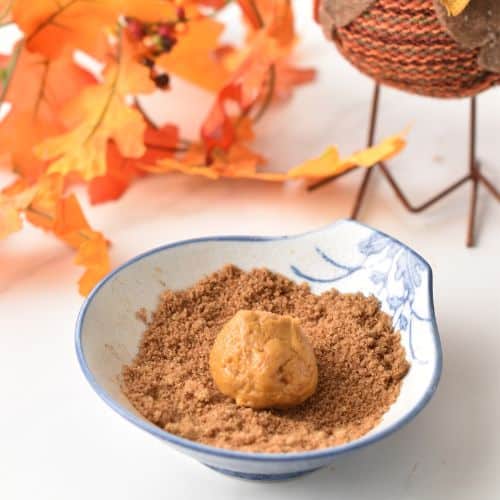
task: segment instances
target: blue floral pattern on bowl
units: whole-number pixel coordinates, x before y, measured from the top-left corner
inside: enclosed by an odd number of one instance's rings
[[[310,275],[293,264],[291,268],[295,275],[311,283],[335,284],[358,273],[365,273],[376,288],[373,292],[392,317],[394,328],[408,334],[411,359],[422,364],[428,361],[418,357],[413,344],[413,334],[416,322],[430,322],[431,318],[416,310],[416,303],[417,293],[423,284],[422,273],[426,272],[426,267],[421,258],[417,257],[414,252],[384,234],[374,231],[369,237],[362,240],[357,244],[357,251],[362,257],[361,262],[348,263],[335,260],[319,247],[315,248],[316,253],[337,272],[331,277]]]
[[[432,272],[428,263],[411,249],[393,238],[354,221],[340,221],[323,229],[297,236],[273,237],[224,236],[183,241],[151,250],[127,262],[103,279],[84,302],[76,324],[76,349],[79,362],[85,376],[98,395],[116,412],[133,424],[213,469],[235,477],[258,480],[280,480],[307,473],[329,464],[341,454],[376,442],[409,422],[427,403],[436,389],[441,371],[441,349],[434,314],[432,291]],[[281,454],[251,453],[213,447],[194,442],[169,433],[147,421],[132,407],[120,390],[120,375],[123,364],[130,362],[137,348],[144,327],[135,314],[139,308],[153,309],[164,286],[175,289],[184,288],[229,262],[245,269],[265,267],[299,281],[308,281],[314,293],[320,293],[334,287],[343,292],[360,292],[377,297],[385,311],[392,315],[411,363],[411,368],[403,383],[398,399],[375,428],[360,439],[340,446],[306,452]]]

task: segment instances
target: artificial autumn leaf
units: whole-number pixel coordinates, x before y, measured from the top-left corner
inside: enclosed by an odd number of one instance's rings
[[[2,239],[22,228],[22,221],[20,216],[20,212],[28,207],[36,193],[36,187],[26,187],[23,182],[23,187],[20,189],[16,186],[7,190],[0,191],[0,239]]]
[[[110,8],[116,13],[116,17],[119,15],[127,16],[137,18],[145,22],[157,22],[157,23],[175,20],[177,16],[177,6],[175,1],[169,0],[109,0]]]
[[[40,159],[47,161],[53,160],[49,168],[50,173],[58,172],[65,175],[71,172],[77,172],[87,181],[106,174],[107,168],[106,156],[109,141],[114,141],[123,157],[138,158],[144,155],[145,151],[143,137],[146,126],[145,120],[139,111],[130,107],[126,102],[126,96],[130,93],[149,92],[155,88],[149,76],[147,68],[139,64],[127,50],[128,42],[123,36],[118,39],[117,54],[118,62],[109,64],[102,84],[89,86],[67,105],[61,114],[66,126],[72,128],[69,132],[47,139],[35,148],[35,152]]]
[[[26,211],[26,218],[33,224],[50,232],[77,250],[76,262],[87,268],[80,281],[80,292],[85,295],[103,275],[107,273],[110,267],[106,241],[100,233],[92,230],[82,212],[78,201],[73,194],[62,198],[63,180],[61,176],[55,174],[43,177],[36,187],[36,193]]]
[[[229,149],[216,148],[207,153],[204,143],[194,143],[186,150],[172,158],[162,158],[153,165],[144,165],[145,170],[152,173],[165,173],[171,171],[179,171],[191,175],[198,175],[213,179],[221,177],[237,177],[244,172],[251,174],[256,173],[257,166],[265,164],[265,159],[260,155],[249,148],[246,144],[254,138],[251,121],[247,116],[237,120],[237,126],[233,123],[235,135],[233,143]]]
[[[96,81],[92,74],[77,65],[74,61],[73,52],[69,50],[62,51],[56,60],[49,60],[43,56],[29,52],[21,41],[11,57],[0,56],[0,67],[7,69],[12,63],[11,59],[15,58],[13,65],[13,73],[5,90],[4,101],[12,104],[12,112],[20,112],[29,111],[34,116],[48,120],[55,120],[60,107],[79,94],[82,89]],[[64,75],[64,85],[61,85],[61,75]]]
[[[228,149],[233,142],[235,133],[233,122],[227,112],[226,107],[227,102],[231,101],[235,102],[239,101],[239,90],[237,87],[227,86],[219,93],[212,107],[204,121],[201,128],[201,136],[209,151],[216,147],[224,149]]]
[[[114,143],[108,144],[107,157],[107,171],[105,175],[93,179],[89,182],[88,189],[89,197],[92,204],[96,204],[118,199],[125,191],[133,180],[152,171],[149,167],[164,158],[171,156],[175,153],[178,141],[178,128],[172,125],[166,125],[160,128],[149,125],[144,135],[144,141],[147,148],[145,153],[142,157],[135,159],[123,157]]]
[[[115,144],[111,143],[107,149],[107,169],[105,175],[96,177],[91,180],[88,185],[88,191],[91,204],[101,203],[118,199],[125,191],[133,180],[141,175],[142,172],[135,167],[132,159],[124,158],[118,150]]]
[[[96,81],[92,75],[75,64],[71,52],[64,50],[56,60],[49,61],[41,55],[29,53],[21,44],[12,57],[16,57],[15,70],[10,79],[4,98],[11,106],[9,113],[0,123],[0,151],[7,152],[1,164],[10,167],[25,178],[35,181],[45,170],[46,163],[35,157],[32,151],[34,146],[47,137],[62,131],[58,112],[63,105],[76,96],[88,85]],[[1,66],[8,67],[9,59],[4,57],[0,62]],[[64,74],[64,86],[60,80],[60,74]]]
[[[85,181],[105,174],[107,169],[106,157],[108,142],[113,139],[123,156],[137,158],[142,156],[145,152],[143,137],[146,125],[141,113],[135,109],[129,107],[117,93],[117,79],[112,80],[108,79],[103,85],[95,85],[87,88],[82,92],[77,101],[70,106],[65,114],[65,119],[72,123],[78,123],[78,118],[81,117],[78,125],[68,132],[45,140],[35,148],[35,152],[39,158],[46,161],[53,160],[48,170],[51,174],[57,172],[64,175],[72,171],[78,172]]]
[[[226,107],[228,101],[234,101],[239,107],[241,111],[245,113],[261,94],[264,83],[274,62],[278,59],[279,55],[276,44],[265,31],[261,31],[254,39],[249,49],[244,54],[240,54],[230,64],[236,66],[230,81],[219,93],[201,128],[201,137],[209,150],[218,147],[226,150],[233,141],[235,135],[231,118],[227,112]]]
[[[78,282],[79,286],[79,292],[84,296],[88,295],[97,282],[105,276],[110,271],[110,264],[108,252],[108,246],[106,241],[100,233],[94,233],[90,238],[82,243],[79,248],[75,259],[75,263],[86,268],[84,273]]]
[[[27,220],[32,224],[40,228],[48,231],[52,231],[54,227],[57,213],[57,204],[62,195],[64,186],[64,178],[56,173],[51,175],[44,175],[37,184],[38,189],[26,213]]]
[[[312,82],[316,76],[316,70],[309,68],[298,68],[291,65],[285,60],[280,60],[275,65],[274,97],[280,100],[288,99],[291,95],[294,87]]]
[[[55,235],[64,241],[73,248],[78,249],[85,240],[91,237],[93,232],[84,216],[79,203],[75,195],[72,194],[66,197],[61,198],[57,201],[54,222],[52,229]]]
[[[182,172],[214,179],[222,177],[280,181],[302,177],[322,177],[359,164],[366,166],[380,158],[386,158],[398,149],[397,139],[340,161],[334,150],[287,173],[257,171],[266,160],[248,146],[253,136],[252,126],[274,99],[288,97],[295,86],[311,81],[315,75],[311,70],[295,68],[291,63],[291,51],[296,41],[292,8],[290,0],[238,0],[249,26],[243,45],[239,49],[218,42],[223,28],[206,8],[220,9],[227,0],[49,0],[13,0],[13,19],[26,35],[9,62],[0,57],[3,81],[12,84],[2,89],[2,98],[12,103],[12,109],[0,124],[0,165],[10,167],[21,177],[2,192],[0,203],[0,233],[7,234],[18,229],[23,217],[33,224],[52,233],[78,251],[76,261],[86,269],[79,283],[84,295],[110,269],[106,238],[90,227],[75,196],[65,192],[75,182],[86,182],[92,204],[119,198],[136,177],[151,173]],[[214,104],[202,127],[199,142],[180,140],[175,125],[154,129],[133,97],[158,89],[170,90],[172,72],[198,86],[218,92]],[[82,49],[100,60],[104,68],[102,81],[77,67],[73,61],[74,49]]]
[[[262,28],[263,24],[263,20],[261,15],[259,11],[256,7],[254,0],[237,0],[239,7],[240,7],[245,18],[253,29],[258,29]]]
[[[9,168],[26,179],[35,182],[46,169],[46,163],[33,155],[33,147],[41,141],[45,139],[52,134],[60,132],[60,128],[55,125],[52,121],[48,121],[33,117],[32,113],[26,112],[19,113],[11,111],[7,117],[0,123],[0,150],[3,154],[0,158],[0,167]]]
[[[150,76],[149,71],[146,67],[138,62],[141,55],[141,49],[135,47],[134,45],[127,37],[123,36],[119,42],[119,59],[118,64],[111,64],[107,71],[107,78],[116,80],[116,92],[123,96],[130,94],[137,94],[141,93],[146,94],[150,93],[156,90],[155,85]]]
[[[164,173],[170,170],[182,172],[191,175],[196,175],[215,180],[222,177],[254,179],[258,180],[276,182],[305,178],[323,178],[339,174],[345,171],[358,166],[368,168],[397,154],[405,145],[404,133],[398,135],[390,136],[376,145],[354,154],[344,159],[340,158],[337,148],[329,147],[318,157],[307,161],[291,169],[287,173],[271,172],[258,172],[256,168],[264,163],[264,159],[259,155],[253,152],[243,144],[236,142],[228,152],[220,150],[216,151],[210,164],[203,164],[202,146],[197,146],[192,153],[181,160],[175,159],[168,159],[158,162],[156,170],[152,169],[149,171],[157,173]]]
[[[289,178],[322,178],[340,174],[345,171],[358,166],[368,168],[373,166],[382,161],[389,159],[403,149],[406,143],[404,133],[398,135],[390,136],[376,145],[356,153],[344,159],[340,159],[337,149],[333,147],[328,148],[324,153],[317,158],[309,160],[287,172]]]
[[[352,155],[346,160],[343,162],[350,163],[355,166],[358,165],[362,167],[369,167],[381,161],[387,160],[391,158],[401,151],[406,145],[405,135],[409,132],[406,130],[399,134],[390,136],[373,146],[360,151]]]
[[[88,1],[84,0],[38,0],[34,2],[30,0],[14,0],[12,7],[12,18],[24,33],[28,49],[33,52],[37,52],[52,60],[67,48],[83,50],[97,57],[103,54],[106,38],[105,27],[114,25],[118,15],[116,3],[105,0]]]
[[[166,70],[194,84],[213,92],[218,91],[228,78],[228,74],[221,63],[215,56],[215,51],[220,35],[225,27],[215,19],[205,18],[205,19],[190,21],[186,32],[180,35],[176,44],[171,51],[160,56],[155,63]]]
[[[258,9],[261,13],[264,23],[267,28],[267,34],[277,41],[279,46],[291,48],[296,39],[294,27],[294,17],[291,0],[255,0]]]
[[[289,172],[289,176],[293,178],[296,177],[298,178],[303,176],[314,177],[325,177],[332,174],[331,172],[335,171],[341,163],[340,157],[337,148],[333,147],[328,147],[319,157],[308,160],[301,164],[293,168]]]
[[[462,13],[471,1],[472,0],[441,0],[443,4],[447,10],[449,15],[456,16]]]

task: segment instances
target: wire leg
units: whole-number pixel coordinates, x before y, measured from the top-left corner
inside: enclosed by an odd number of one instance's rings
[[[480,166],[476,156],[477,122],[477,102],[476,97],[472,97],[470,101],[469,153],[469,166],[467,174],[419,205],[412,204],[396,180],[385,162],[381,162],[365,171],[362,181],[357,193],[351,216],[354,220],[358,217],[374,169],[378,168],[403,206],[411,213],[419,213],[439,202],[468,182],[471,182],[471,189],[466,244],[470,247],[475,246],[475,232],[479,186],[483,185],[486,189],[496,200],[500,202],[500,191],[494,185],[480,170]],[[375,136],[379,106],[380,84],[375,84],[371,108],[367,145],[369,147],[373,145]],[[359,167],[343,172],[336,176],[329,177],[309,186],[308,190],[312,191],[342,176],[359,169]]]
[[[471,195],[468,220],[467,238],[466,243],[468,247],[473,247],[475,244],[475,228],[477,209],[478,188],[480,179],[479,174],[479,166],[476,160],[476,119],[477,115],[476,104],[476,98],[472,97],[470,102],[469,145],[469,175],[472,181],[471,190]]]
[[[391,187],[401,202],[409,212],[415,213],[419,213],[425,210],[440,201],[470,180],[470,173],[461,178],[457,181],[441,191],[428,200],[419,205],[412,205],[393,176],[385,163],[381,163],[380,166],[381,171],[388,181]]]
[[[376,82],[374,89],[370,114],[370,119],[367,142],[367,147],[372,147],[374,143],[375,137],[378,114],[380,93],[380,84]],[[353,208],[351,214],[351,219],[357,219],[366,194],[369,182],[373,172],[373,167],[366,170],[364,174],[362,182],[358,190]]]
[[[478,171],[477,173],[479,180],[487,189],[493,197],[495,197],[498,202],[500,202],[500,192],[493,184],[489,179],[485,177],[482,173]]]

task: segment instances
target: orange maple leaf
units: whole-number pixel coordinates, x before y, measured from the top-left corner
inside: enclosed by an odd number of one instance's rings
[[[268,34],[277,41],[279,46],[291,49],[296,40],[294,25],[294,17],[291,0],[254,0],[259,11],[262,17],[263,22],[267,29]]]
[[[75,263],[85,267],[85,271],[79,281],[79,292],[85,296],[90,292],[100,279],[101,279],[110,271],[110,264],[108,252],[108,246],[106,241],[100,233],[94,233],[91,238],[81,244],[75,258]]]
[[[26,218],[34,225],[52,233],[77,251],[76,263],[83,265],[86,269],[80,281],[80,292],[85,295],[103,275],[109,271],[110,266],[107,248],[107,243],[102,234],[92,229],[88,223],[83,213],[76,197],[72,194],[62,198],[64,184],[62,176],[55,174],[43,176],[34,188],[36,192],[25,209]]]
[[[175,19],[176,7],[174,2],[166,0],[96,0],[92,1],[84,0],[38,0],[34,2],[30,0],[13,0],[12,13],[13,19],[24,33],[29,50],[40,53],[51,59],[56,57],[66,48],[82,50],[98,58],[103,57],[107,50],[107,42],[108,30],[116,25],[120,15],[136,17],[146,22],[159,22]]]
[[[88,191],[91,203],[96,204],[117,199],[123,194],[133,180],[144,175],[148,170],[147,166],[152,165],[161,159],[169,157],[175,153],[178,140],[178,131],[176,126],[168,125],[158,128],[149,125],[145,132],[144,139],[147,148],[145,154],[141,157],[136,159],[124,158],[114,143],[109,143],[107,151],[107,171],[105,175],[92,179],[88,185]]]
[[[12,17],[19,27],[25,34],[26,44],[30,51],[37,52],[51,59],[56,57],[67,48],[83,50],[95,56],[103,55],[106,45],[106,38],[105,27],[113,24],[117,18],[116,5],[105,0],[88,1],[82,0],[38,0],[34,2],[30,0],[14,0],[12,7]]]
[[[88,87],[64,110],[64,117],[67,123],[75,127],[63,134],[47,139],[34,148],[36,155],[41,159],[47,161],[53,160],[49,168],[49,172],[57,172],[64,175],[74,171],[78,172],[84,180],[90,180],[95,177],[105,175],[107,168],[106,158],[108,142],[113,140],[124,157],[140,158],[145,152],[143,138],[146,124],[141,113],[127,105],[123,97],[117,93],[120,87],[119,78],[119,72],[115,71],[115,75],[110,75],[103,84]]]
[[[110,269],[110,265],[108,253],[108,244],[101,233],[92,230],[82,212],[78,201],[74,195],[70,195],[57,201],[56,212],[53,230],[55,235],[77,250],[75,261],[76,265],[81,265],[85,267],[85,271],[79,281],[79,290],[82,295],[87,295],[93,287]]]
[[[177,43],[171,51],[158,57],[156,62],[160,67],[190,82],[210,91],[218,91],[226,81],[229,76],[223,65],[216,56],[216,50],[219,38],[225,26],[214,19],[205,18],[190,21],[187,26],[187,31],[179,35]]]
[[[119,199],[129,186],[131,182],[143,173],[135,167],[133,159],[123,157],[118,150],[115,144],[109,143],[107,150],[107,170],[105,175],[93,178],[88,184],[88,192],[91,204],[96,204]]]
[[[219,93],[201,128],[201,136],[209,150],[215,147],[228,149],[234,139],[233,121],[227,110],[227,103],[231,101],[237,104],[241,113],[247,111],[260,96],[270,68],[279,57],[279,52],[273,39],[269,37],[265,31],[261,31],[254,39],[248,50],[241,52],[233,57],[230,65],[235,67],[230,81]]]
[[[0,66],[5,67],[11,65],[14,69],[8,82],[8,86],[4,88],[4,101],[10,104],[11,108],[7,115],[0,123],[0,150],[4,155],[2,164],[13,169],[19,174],[34,182],[45,169],[45,163],[34,156],[32,152],[33,146],[47,137],[61,132],[62,128],[58,114],[60,107],[73,98],[87,85],[95,81],[92,75],[75,64],[72,55],[69,51],[63,51],[57,59],[50,61],[40,55],[30,53],[20,44],[12,56],[0,59]],[[60,80],[60,74],[64,74],[64,86]]]
[[[291,95],[294,87],[312,82],[316,76],[316,70],[309,68],[299,68],[290,64],[285,60],[279,60],[275,65],[274,97],[277,99],[282,100],[288,99]]]

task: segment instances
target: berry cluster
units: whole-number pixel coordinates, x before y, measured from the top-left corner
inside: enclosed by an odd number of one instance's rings
[[[135,18],[129,17],[125,18],[125,29],[129,37],[133,40],[142,44],[143,52],[139,61],[150,69],[151,77],[159,89],[164,89],[168,88],[170,81],[168,73],[158,71],[155,65],[155,59],[162,54],[170,52],[177,42],[178,35],[185,31],[187,20],[185,11],[183,7],[177,8],[177,16],[176,20],[170,22],[150,23],[144,23]]]

